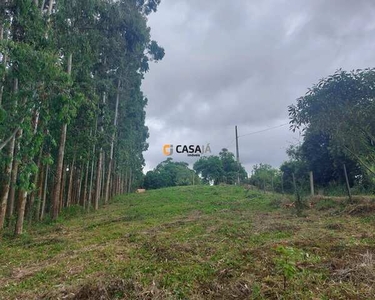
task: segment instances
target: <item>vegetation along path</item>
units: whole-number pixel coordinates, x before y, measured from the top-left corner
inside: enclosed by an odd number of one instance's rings
[[[35,225],[19,238],[4,236],[0,248],[0,299],[343,299],[375,299],[375,250],[373,201],[369,199],[349,210],[336,199],[314,199],[315,207],[307,209],[299,217],[285,204],[291,201],[278,194],[263,193],[232,186],[192,186],[170,188],[125,196],[119,196],[114,203],[95,213],[85,214],[74,208],[63,214],[55,223]]]

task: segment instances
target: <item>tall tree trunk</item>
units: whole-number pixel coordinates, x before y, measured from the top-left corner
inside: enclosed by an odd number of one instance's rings
[[[92,157],[91,166],[90,179],[90,183],[88,191],[88,198],[87,209],[89,210],[92,204],[93,190],[94,172],[95,160],[96,150],[96,146],[95,142],[93,146]],[[94,136],[95,137],[97,133],[98,120],[96,119],[95,127]]]
[[[23,233],[23,228],[25,211],[27,194],[27,190],[26,190],[22,188],[22,189],[19,190],[18,196],[17,219],[15,231],[15,235],[19,235]]]
[[[44,180],[43,195],[42,200],[42,204],[40,214],[40,220],[42,221],[44,219],[45,211],[47,196],[48,183],[49,169],[49,164],[47,164],[46,167]]]
[[[99,203],[101,192],[101,187],[102,171],[102,167],[103,151],[104,150],[100,149],[98,161],[97,165],[96,184],[96,191],[94,203],[94,208],[96,211],[99,207]]]
[[[43,165],[41,163],[40,169],[38,182],[38,186],[37,201],[35,210],[34,215],[35,220],[39,221],[40,219],[40,213],[42,201],[43,193],[43,185],[44,181],[45,169]]]
[[[2,101],[4,88],[5,75],[5,71],[1,79],[0,86],[0,106],[2,105]],[[4,28],[2,24],[0,26],[0,40],[1,42],[4,38],[5,40],[4,33]],[[6,54],[4,54],[2,58],[2,63],[4,67],[5,69],[6,67],[7,61],[8,59]]]
[[[122,177],[121,173],[121,171],[118,175],[118,181],[117,190],[117,194],[120,195],[121,193],[121,175]]]
[[[85,175],[84,187],[83,192],[81,199],[81,204],[83,208],[86,208],[87,202],[87,194],[88,186],[89,168],[90,163],[91,162],[87,161]]]
[[[103,149],[101,148],[99,153],[99,157],[97,166],[96,185],[96,192],[94,202],[94,209],[97,210],[98,210],[101,191],[101,186],[102,168],[102,163],[103,153]]]
[[[121,172],[116,176],[118,176],[117,181],[118,181],[117,184],[117,192],[116,190],[117,195],[121,194]]]
[[[105,185],[104,186],[105,178],[105,153],[102,149],[102,164],[101,169],[102,167],[101,182],[101,189],[100,198],[102,199],[104,197]]]
[[[11,143],[10,142],[8,153],[8,157],[9,161],[5,168],[3,176],[4,176],[4,181],[2,186],[2,190],[0,196],[0,232],[3,228],[6,214],[8,199],[10,187],[11,178],[11,174],[13,162],[13,156],[15,144],[15,140],[14,137]]]
[[[87,209],[89,210],[92,204],[93,189],[94,173],[95,160],[94,156],[93,156],[91,164],[90,181],[89,189],[88,190],[88,198]],[[93,151],[95,154],[95,147],[94,145],[94,151]]]
[[[54,191],[52,199],[52,220],[56,220],[59,214],[59,203],[61,187],[61,183],[63,168],[63,164],[65,151],[65,147],[67,131],[67,124],[65,123],[62,127],[61,131],[59,148],[56,172],[56,176],[54,186]],[[72,65],[72,53],[68,57],[68,74],[71,75]],[[49,13],[50,15],[52,8],[53,4],[53,0],[50,0],[50,4]]]
[[[79,176],[78,179],[78,187],[75,202],[76,205],[80,205],[81,204],[80,202],[82,190],[82,185],[83,177],[82,179],[83,173],[82,162],[78,171]]]
[[[27,202],[28,191],[30,183],[30,177],[32,173],[25,167],[31,163],[32,159],[29,154],[25,154],[22,160],[22,167],[21,172],[22,176],[20,176],[21,186],[19,190],[18,204],[17,209],[17,220],[15,230],[15,235],[19,235],[22,234],[23,230],[25,214],[25,210]],[[33,127],[33,133],[35,134],[37,130],[38,126],[38,122],[39,118],[38,117],[32,125]],[[42,145],[40,152],[39,160],[38,165],[40,164],[43,146]],[[31,145],[28,143],[26,143],[25,147],[29,147]]]
[[[99,152],[99,157],[97,167],[96,182],[96,186],[94,202],[94,208],[96,211],[99,207],[99,203],[101,195],[102,186],[103,170],[103,158],[104,154],[102,146],[101,145]],[[103,125],[104,119],[103,121],[103,116],[101,116],[100,123],[100,131],[102,134],[104,130]],[[106,102],[106,94],[104,91],[102,100],[103,106],[103,108]]]
[[[127,190],[128,195],[130,192],[131,194],[132,182],[132,168],[130,168],[129,173],[129,180]]]
[[[66,168],[67,170],[67,164],[66,166],[64,163],[63,168],[62,180],[60,193],[59,206],[59,212],[63,211],[62,210],[65,206],[66,205],[65,196],[66,185],[67,173]]]
[[[35,197],[38,192],[38,190],[34,190],[31,194],[28,202],[26,208],[26,215],[29,219],[29,223],[30,222],[32,221],[35,198]],[[43,151],[43,146],[41,146],[37,164],[37,171],[34,175],[33,181],[35,185],[35,187],[38,187],[38,180],[40,173],[39,171],[41,167],[41,162]]]
[[[8,198],[10,189],[11,181],[11,175],[14,158],[15,144],[16,137],[13,137],[9,145],[8,153],[7,158],[8,156],[9,161],[5,168],[3,178],[4,178],[4,182],[2,186],[2,190],[0,196],[0,231],[1,231],[4,225],[8,201]],[[14,79],[13,92],[13,93],[17,93],[18,91],[18,79]],[[18,105],[16,101],[15,106],[16,110]],[[1,36],[3,34],[1,33],[0,33]]]
[[[115,110],[114,123],[114,130],[111,141],[110,156],[109,158],[108,169],[106,184],[105,193],[105,204],[107,204],[109,200],[109,192],[110,183],[112,172],[113,159],[114,149],[114,144],[117,127],[118,113],[118,108],[119,104],[120,94],[121,81],[119,80],[118,82],[116,100]]]
[[[23,130],[19,130],[15,138],[14,158],[13,163],[11,177],[9,196],[7,210],[7,216],[10,221],[14,213],[15,198],[17,182],[19,165],[19,161],[16,156],[17,156],[20,150],[20,140],[22,136],[23,132]]]
[[[72,202],[72,197],[73,183],[73,179],[75,166],[76,154],[74,153],[73,161],[70,168],[70,172],[68,188],[67,202],[66,206],[69,208]]]
[[[123,194],[127,193],[128,187],[128,169],[126,169],[125,174],[122,179],[121,188],[122,186],[121,194]]]

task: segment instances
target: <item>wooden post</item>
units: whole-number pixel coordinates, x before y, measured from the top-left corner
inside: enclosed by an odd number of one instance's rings
[[[314,172],[310,171],[310,182],[311,196],[314,196],[315,195],[314,190],[314,184],[313,173]]]
[[[344,164],[343,163],[344,172],[346,183],[347,191],[350,202],[352,201],[352,197],[350,189],[349,181],[347,173],[346,165]]]

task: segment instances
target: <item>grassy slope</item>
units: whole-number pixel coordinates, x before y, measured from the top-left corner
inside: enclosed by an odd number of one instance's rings
[[[255,191],[245,192],[242,188],[201,186],[172,188],[118,198],[117,202],[95,213],[76,217],[53,224],[35,227],[20,239],[5,238],[0,245],[0,299],[62,299],[100,299],[176,299],[180,298],[199,299],[317,299],[366,299],[375,298],[375,260],[370,255],[375,252],[374,232],[375,218],[351,217],[344,214],[332,214],[337,208],[333,202],[319,204],[321,210],[309,209],[304,217],[296,217],[290,210],[271,207],[270,203],[282,197],[278,195],[264,194]],[[283,273],[289,266],[295,267],[284,289]],[[275,250],[280,245],[288,248],[289,254],[283,256]]]

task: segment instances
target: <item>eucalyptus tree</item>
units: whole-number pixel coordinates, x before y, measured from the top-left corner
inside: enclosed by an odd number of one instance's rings
[[[22,233],[26,207],[30,219],[42,220],[48,211],[55,220],[63,208],[72,204],[98,208],[102,198],[105,204],[116,194],[129,190],[141,178],[144,161],[142,153],[147,147],[148,130],[145,124],[145,108],[147,101],[140,89],[144,73],[148,71],[148,62],[163,59],[164,49],[150,39],[150,30],[147,26],[147,15],[155,11],[160,1],[124,0],[120,1],[88,0],[81,1],[75,0],[13,0],[0,2],[0,151],[0,167],[4,170],[0,177],[2,183],[0,197],[0,230],[3,226],[7,211],[10,223],[16,217],[16,234]]]

